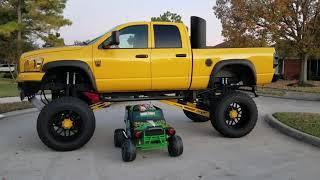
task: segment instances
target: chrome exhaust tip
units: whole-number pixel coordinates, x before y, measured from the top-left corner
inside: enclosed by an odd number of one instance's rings
[[[29,101],[32,105],[40,111],[44,108],[45,104],[35,96],[31,98],[30,97]]]

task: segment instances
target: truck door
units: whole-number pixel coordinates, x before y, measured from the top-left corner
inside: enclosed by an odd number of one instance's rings
[[[190,43],[186,29],[182,24],[173,25],[172,23],[151,23],[152,28],[153,40],[153,46],[151,52],[151,66],[152,86],[152,90],[184,90],[188,89],[191,81],[192,60],[192,56],[190,47]]]
[[[151,45],[149,23],[141,24],[129,25],[118,29],[120,34],[119,38],[120,42],[119,46],[112,46],[106,49],[96,48],[93,49],[93,53],[95,76],[97,83],[98,90],[104,92],[110,92],[147,91],[151,90],[151,74],[150,65]],[[108,41],[109,37],[105,40]]]

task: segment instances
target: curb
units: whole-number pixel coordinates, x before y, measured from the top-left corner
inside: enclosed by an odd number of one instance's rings
[[[274,117],[270,114],[267,114],[265,117],[265,121],[272,127],[276,129],[277,129],[283,133],[296,139],[312,145],[315,146],[320,147],[320,138],[304,133],[288,126],[284,124],[279,121]]]
[[[26,114],[37,112],[38,112],[38,109],[34,108],[30,108],[32,109],[27,109],[15,111],[10,112],[6,113],[0,114],[0,120],[3,119],[7,118],[21,115]]]
[[[258,90],[258,95],[264,97],[282,98],[283,99],[299,100],[310,101],[320,101],[320,95],[319,93],[301,92],[296,91],[284,90],[272,88],[261,88],[264,89],[277,91],[281,91],[285,93],[283,96],[272,95],[264,94],[260,95]]]
[[[298,100],[315,101],[320,101],[320,94],[314,93],[303,92],[287,91],[285,95],[285,97],[294,99]]]
[[[297,97],[285,96],[281,96],[265,95],[260,95],[258,94],[259,97],[265,97],[276,98],[290,100],[306,101],[320,101],[320,99],[316,98],[309,98]]]

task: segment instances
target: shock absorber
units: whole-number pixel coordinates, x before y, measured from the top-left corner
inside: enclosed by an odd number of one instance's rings
[[[71,81],[70,78],[70,72],[67,72],[66,77],[66,96],[70,96],[70,91],[72,96],[76,96],[76,74],[74,71],[71,77]],[[70,83],[71,82],[73,83]]]
[[[67,72],[66,77],[66,96],[69,96],[70,92],[69,94],[70,90],[70,72]]]
[[[73,72],[72,85],[72,96],[74,96],[75,97],[77,92],[76,85],[76,74],[77,73]]]
[[[224,77],[220,80],[222,80],[222,85],[228,85],[229,81],[228,83],[229,78],[225,77]]]
[[[74,71],[73,76],[73,86],[75,86],[76,82],[76,73]]]

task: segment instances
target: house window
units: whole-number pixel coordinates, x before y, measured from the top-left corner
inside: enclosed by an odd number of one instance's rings
[[[320,80],[320,60],[309,60],[308,63],[308,79],[311,80]]]

